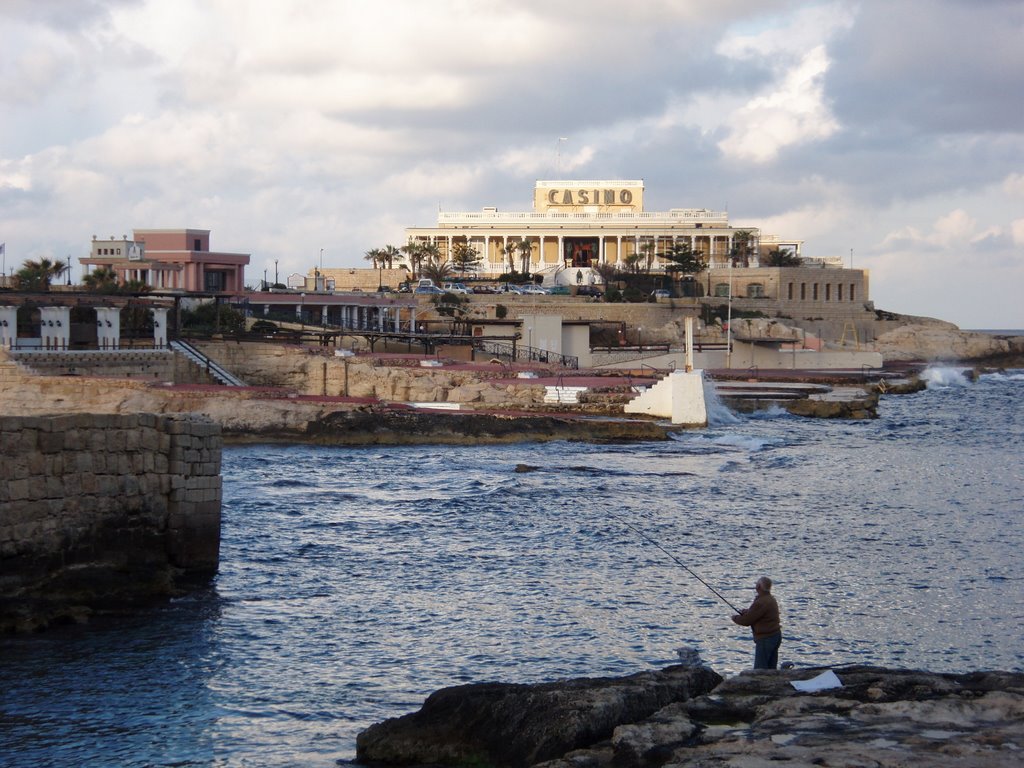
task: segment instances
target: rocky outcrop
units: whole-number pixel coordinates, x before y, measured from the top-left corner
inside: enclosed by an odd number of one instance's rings
[[[879,395],[877,390],[870,391],[859,387],[834,387],[830,392],[810,395],[806,398],[785,402],[785,408],[793,415],[818,418],[869,419],[877,418],[877,410]]]
[[[811,693],[797,692],[791,682],[811,679],[823,670],[750,671],[730,678],[708,692],[700,690],[720,677],[698,667],[675,667],[611,681],[569,681],[538,686],[481,685],[445,689],[431,696],[420,712],[373,726],[358,737],[358,759],[380,765],[477,764],[555,768],[684,768],[796,766],[872,766],[876,768],[993,768],[1024,763],[1024,674],[1001,672],[946,674],[858,666],[835,669],[842,687]]]
[[[248,429],[225,433],[228,442],[298,442],[330,445],[485,444],[563,440],[585,442],[611,442],[668,440],[668,428],[651,421],[624,419],[585,419],[544,415],[435,411],[381,407],[364,407],[331,412],[292,431],[275,427],[258,431]]]
[[[1024,358],[1024,337],[999,336],[960,330],[952,326],[931,324],[909,324],[898,327],[879,336],[875,342],[876,349],[881,352],[886,362],[905,361],[973,361]]]
[[[641,722],[668,705],[704,694],[720,682],[721,677],[707,668],[677,665],[659,671],[645,672],[621,678],[582,679],[534,685],[487,683],[444,689],[430,696],[417,713],[377,724],[359,734],[357,741],[357,761],[398,765],[430,763],[457,765],[528,766],[563,756],[570,751],[610,738],[615,728],[622,723]]]

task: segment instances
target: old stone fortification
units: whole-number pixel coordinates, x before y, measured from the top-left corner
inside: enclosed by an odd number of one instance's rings
[[[6,353],[9,360],[32,372],[50,376],[79,376],[128,379],[144,382],[168,382],[206,384],[215,383],[206,371],[183,355],[176,354],[169,349],[143,349],[50,351],[41,349],[12,351]],[[0,384],[4,373],[0,370]]]
[[[31,630],[57,620],[82,617],[93,611],[111,610],[172,594],[188,581],[210,577],[218,568],[221,504],[221,433],[218,425],[196,416],[118,415],[75,414],[52,416],[0,416],[0,631]]]

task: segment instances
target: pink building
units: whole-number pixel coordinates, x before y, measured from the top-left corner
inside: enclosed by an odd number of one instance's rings
[[[146,284],[156,291],[209,292],[236,292],[244,289],[244,271],[251,258],[249,254],[211,252],[209,246],[210,231],[194,229],[148,229],[133,231],[133,238],[100,240],[93,236],[90,257],[80,259],[80,263],[89,271],[101,267],[112,269],[117,274],[119,282],[137,280]]]

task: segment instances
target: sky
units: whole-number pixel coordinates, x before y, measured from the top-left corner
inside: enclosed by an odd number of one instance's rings
[[[211,249],[252,254],[247,281],[308,270],[322,262],[327,267],[365,266],[368,249],[404,243],[406,227],[435,225],[438,211],[530,210],[537,179],[643,179],[648,212],[689,207],[728,211],[732,224],[803,242],[805,256],[834,257],[870,271],[870,295],[878,309],[949,320],[964,328],[1024,328],[1024,3],[1020,0],[877,0],[826,2],[771,0],[572,0],[0,0],[0,236],[7,273],[29,258],[71,258],[76,281],[93,235],[120,237],[139,227],[211,229]]]

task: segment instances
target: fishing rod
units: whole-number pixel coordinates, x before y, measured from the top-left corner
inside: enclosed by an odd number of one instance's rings
[[[691,575],[699,581],[706,587],[716,596],[738,614],[743,612],[737,608],[702,578],[685,564],[677,557],[640,529],[621,517],[611,512],[606,512],[608,515],[633,531],[645,540],[655,546]]]

